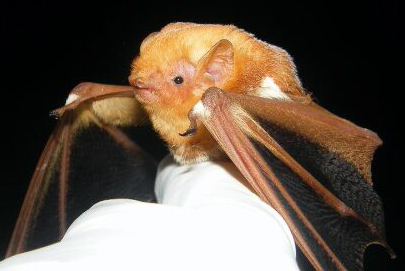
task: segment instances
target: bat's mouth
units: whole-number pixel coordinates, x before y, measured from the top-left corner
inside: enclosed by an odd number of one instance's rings
[[[133,80],[129,80],[131,84],[135,87],[135,98],[142,103],[152,103],[157,101],[158,100],[158,96],[155,90],[149,86],[148,85],[141,77],[138,77]]]
[[[139,101],[143,103],[152,103],[157,101],[158,100],[158,96],[156,92],[153,89],[149,88],[143,88],[135,87],[135,98]]]

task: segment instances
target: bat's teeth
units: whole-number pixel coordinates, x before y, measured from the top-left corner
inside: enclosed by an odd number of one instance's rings
[[[65,105],[67,105],[71,103],[72,103],[80,98],[80,96],[76,94],[73,93],[69,94],[69,95],[65,103]]]

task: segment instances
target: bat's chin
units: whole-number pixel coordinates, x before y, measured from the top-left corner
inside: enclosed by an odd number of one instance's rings
[[[135,98],[142,103],[146,104],[150,104],[158,101],[159,100],[159,96],[157,94],[153,89],[145,88],[136,88],[135,93]]]

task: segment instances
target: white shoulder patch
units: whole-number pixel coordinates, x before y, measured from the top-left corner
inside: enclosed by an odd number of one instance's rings
[[[198,115],[204,116],[208,116],[210,115],[210,111],[206,108],[204,106],[201,100],[197,102],[194,106],[192,110],[194,111],[192,112]]]
[[[80,96],[76,94],[69,94],[69,95],[65,103],[65,105],[67,105],[77,100],[78,100],[78,99]]]
[[[260,86],[256,91],[256,95],[260,96],[258,97],[273,99],[290,100],[290,99],[279,87],[274,81],[275,80],[271,77],[264,77]]]

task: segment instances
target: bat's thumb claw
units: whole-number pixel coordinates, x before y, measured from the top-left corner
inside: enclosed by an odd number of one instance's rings
[[[190,125],[188,129],[183,133],[179,133],[179,135],[183,137],[188,136],[194,135],[197,131],[197,122],[196,117],[193,113],[193,110],[190,110],[188,114],[188,117],[190,121]]]
[[[193,135],[197,132],[197,128],[195,127],[191,127],[189,128],[183,133],[179,133],[179,135],[185,137],[185,136],[189,136]]]

